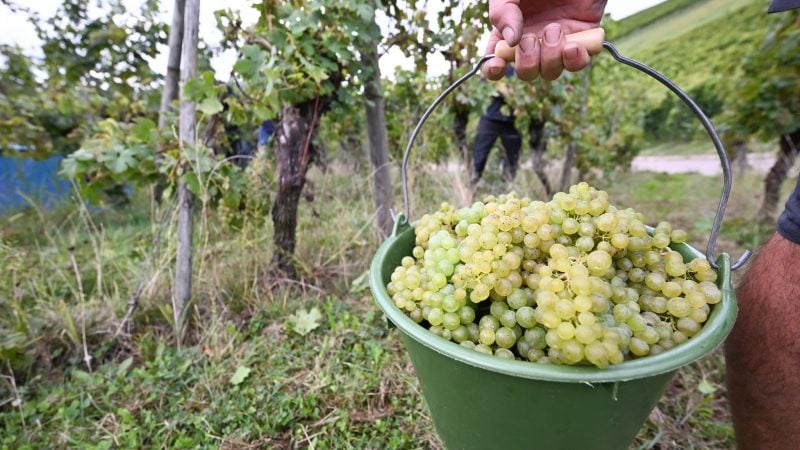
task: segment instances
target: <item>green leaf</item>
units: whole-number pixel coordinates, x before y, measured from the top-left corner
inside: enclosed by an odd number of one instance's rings
[[[291,315],[288,320],[291,328],[294,332],[304,336],[315,329],[319,327],[322,316],[318,308],[315,307],[310,310],[300,309],[296,313]]]
[[[350,293],[355,294],[361,293],[366,290],[369,286],[369,270],[367,270],[353,281],[350,289]]]
[[[247,378],[251,371],[250,367],[241,366],[236,369],[235,373],[231,377],[229,382],[233,385],[239,385]]]
[[[157,127],[156,123],[150,119],[146,118],[137,118],[135,124],[131,129],[131,134],[137,141],[142,142],[150,142],[152,136]]]
[[[701,393],[705,395],[709,395],[713,393],[717,390],[716,386],[708,382],[709,381],[704,379],[698,384],[698,389]]]
[[[95,155],[90,151],[83,148],[81,148],[71,154],[71,156],[78,161],[89,161],[95,159]]]
[[[68,179],[72,179],[76,178],[78,169],[78,163],[74,157],[68,157],[62,161],[61,165],[61,169],[58,174],[63,177]]]
[[[187,81],[184,85],[183,91],[187,98],[191,100],[197,101],[205,97],[205,91],[206,93],[205,85],[201,79],[195,78]]]
[[[133,358],[129,357],[120,363],[117,369],[118,376],[119,375],[124,375],[133,362]]]
[[[91,384],[93,380],[92,375],[84,371],[75,369],[72,373],[72,376],[75,380],[84,384]]]
[[[258,105],[253,108],[253,112],[257,120],[261,121],[265,121],[274,118],[274,114],[268,108]]]
[[[198,109],[205,114],[209,116],[219,113],[223,110],[223,106],[221,102],[217,98],[213,97],[207,97],[198,104]]]
[[[123,148],[118,151],[117,157],[110,160],[108,165],[112,172],[117,174],[125,172],[129,168],[135,167],[137,162],[134,156],[134,152],[130,149],[126,148]]]
[[[266,54],[259,46],[253,45],[247,45],[242,48],[242,56],[234,65],[234,70],[242,75],[246,78],[254,78],[263,65],[266,59]]]
[[[374,21],[374,10],[372,5],[368,3],[362,3],[357,5],[356,6],[356,10],[362,20],[367,21]]]
[[[182,175],[182,179],[186,184],[189,190],[195,195],[199,195],[200,191],[200,185],[199,180],[197,176],[194,172],[187,172]]]

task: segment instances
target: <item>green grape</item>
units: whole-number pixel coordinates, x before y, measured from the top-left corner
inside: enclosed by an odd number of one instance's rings
[[[480,330],[479,326],[475,323],[471,323],[467,325],[467,329],[469,333],[469,339],[473,342],[477,343],[479,339],[479,334]]]
[[[489,355],[493,355],[493,353],[492,349],[488,345],[482,344],[477,344],[479,345],[475,345],[474,350]]]
[[[561,324],[561,320],[555,312],[551,311],[545,311],[542,316],[541,323],[547,327],[547,328],[552,329],[557,327]]]
[[[460,343],[469,342],[470,336],[469,330],[465,326],[461,325],[451,331],[451,336],[454,342]]]
[[[558,301],[555,307],[555,311],[559,318],[563,320],[568,320],[575,317],[576,311],[575,306],[572,301],[563,299]]]
[[[584,353],[587,360],[591,363],[600,368],[604,368],[608,366],[608,355],[606,350],[604,346],[599,342],[595,341],[586,345],[584,349]]]
[[[705,309],[701,308],[694,308],[687,317],[701,324],[705,322],[708,318],[708,313]]]
[[[583,360],[584,356],[584,352],[583,345],[575,340],[568,340],[563,343],[561,352],[563,360],[568,364],[576,364]]]
[[[499,320],[502,325],[509,328],[513,328],[517,324],[516,319],[516,314],[514,310],[509,309],[504,311]]]
[[[718,275],[704,257],[685,262],[680,254],[668,248],[671,242],[686,242],[686,233],[661,221],[648,236],[645,217],[631,209],[621,209],[609,204],[608,194],[582,182],[555,196],[547,203],[518,197],[515,193],[491,196],[460,210],[444,202],[435,213],[423,215],[415,225],[415,244],[408,256],[404,256],[392,273],[386,289],[394,304],[411,318],[439,336],[486,354],[541,363],[576,364],[587,362],[600,368],[628,359],[663,352],[692,338],[707,320],[712,305],[722,301],[722,293],[714,283]],[[488,307],[473,306],[490,299]]]
[[[648,344],[644,341],[638,338],[632,338],[628,347],[633,354],[637,356],[645,356],[650,353],[650,348]]]
[[[644,281],[647,287],[655,291],[660,292],[666,283],[666,279],[664,275],[658,272],[649,272],[645,277]]]
[[[474,322],[476,315],[475,310],[469,306],[464,305],[460,307],[457,312],[461,323],[467,325]]]
[[[600,250],[595,250],[588,255],[586,260],[588,269],[593,273],[597,274],[597,273],[601,274],[606,272],[611,266],[612,260],[611,256],[608,252]]]
[[[654,247],[661,249],[668,247],[671,241],[670,236],[667,234],[656,233],[653,237],[652,242]]]
[[[506,348],[497,348],[494,353],[495,356],[506,359],[515,359],[513,352],[512,352]]]
[[[458,315],[452,312],[448,312],[443,315],[442,325],[447,329],[451,331],[459,327],[462,324]]]
[[[670,235],[672,242],[679,243],[683,243],[687,241],[688,237],[686,231],[677,229],[671,232]]]
[[[612,235],[610,242],[613,247],[620,249],[626,249],[630,242],[630,238],[626,234],[622,233],[616,233]]]
[[[689,317],[683,317],[678,320],[676,326],[677,329],[685,334],[685,335],[690,337],[695,335],[699,331],[701,326],[698,322],[694,320]]]
[[[489,346],[495,343],[496,335],[496,331],[489,328],[481,328],[479,334],[479,342],[484,345]]]
[[[517,339],[515,334],[511,328],[505,326],[498,329],[494,334],[494,340],[496,344],[500,347],[508,349],[512,347],[516,342]],[[480,342],[485,343],[483,339]]]
[[[704,296],[707,304],[714,304],[719,303],[722,299],[722,294],[719,288],[713,283],[709,281],[701,281],[699,284],[699,290]]]
[[[557,332],[559,337],[563,340],[570,340],[574,338],[575,334],[575,326],[570,322],[561,322],[557,328]]]
[[[518,324],[524,328],[528,329],[532,328],[537,325],[534,315],[534,309],[529,306],[523,306],[516,310],[515,317],[517,325]]]
[[[676,318],[680,318],[688,316],[691,311],[691,306],[689,302],[684,298],[680,297],[674,297],[667,300],[667,305],[668,313]]]

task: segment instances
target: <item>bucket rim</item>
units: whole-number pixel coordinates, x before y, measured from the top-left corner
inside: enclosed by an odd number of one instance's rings
[[[379,247],[370,264],[369,283],[374,298],[389,321],[405,335],[437,353],[471,366],[494,372],[517,377],[544,381],[588,384],[626,381],[648,377],[674,371],[707,355],[722,343],[732,329],[738,310],[731,282],[731,267],[730,256],[726,253],[720,254],[717,261],[719,267],[717,283],[722,292],[722,300],[714,305],[700,332],[685,342],[659,354],[626,361],[603,369],[592,366],[576,366],[549,364],[539,364],[527,361],[511,360],[484,354],[439,337],[414,321],[396,306],[388,294],[381,272],[381,265],[394,245],[408,233],[414,233],[414,227],[408,226],[405,230],[393,233]],[[706,258],[701,252],[687,244],[672,244],[671,248],[694,257]]]

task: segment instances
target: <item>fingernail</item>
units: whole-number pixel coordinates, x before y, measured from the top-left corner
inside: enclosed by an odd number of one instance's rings
[[[547,26],[544,30],[544,40],[546,44],[550,45],[554,45],[558,43],[561,38],[562,32],[560,25],[556,24],[552,24]]]
[[[520,47],[523,53],[530,53],[534,51],[537,40],[534,34],[527,34],[522,37],[520,44]]]
[[[496,66],[493,66],[488,68],[488,72],[490,76],[497,76],[501,74],[502,73],[502,69],[501,68]]]
[[[509,43],[509,45],[511,45],[510,43],[514,41],[515,36],[515,32],[509,25],[502,30],[502,34],[505,41]]]
[[[565,57],[571,59],[575,59],[579,56],[579,51],[578,47],[567,47],[569,48],[564,48],[563,52]]]

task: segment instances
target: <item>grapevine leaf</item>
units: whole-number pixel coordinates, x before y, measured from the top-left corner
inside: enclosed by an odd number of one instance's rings
[[[58,174],[65,178],[72,179],[76,178],[78,167],[78,163],[74,157],[70,157],[63,160],[61,164],[61,169]]]
[[[142,142],[150,142],[154,138],[153,134],[157,128],[156,123],[150,119],[146,118],[137,118],[135,124],[131,129],[132,138],[133,136],[137,141]]]
[[[189,100],[197,101],[203,98],[206,90],[204,84],[202,80],[197,78],[186,81],[183,89],[184,93]]]
[[[319,327],[322,316],[318,308],[314,307],[307,311],[305,309],[301,309],[289,317],[289,324],[292,330],[297,333],[304,336],[315,329]]]
[[[205,114],[209,116],[219,113],[223,110],[223,106],[221,102],[217,98],[211,97],[207,97],[198,104],[198,109]]]
[[[362,3],[356,5],[356,9],[358,13],[362,20],[366,21],[370,21],[374,19],[374,11],[373,6],[368,3]]]
[[[134,157],[134,153],[131,149],[123,148],[118,151],[117,157],[110,160],[109,163],[109,167],[113,172],[118,174],[126,171],[128,168],[136,166],[136,160]]]
[[[95,158],[94,154],[90,151],[83,148],[81,148],[73,153],[71,156],[76,160],[79,161],[89,161],[94,159]]]
[[[200,192],[200,184],[198,178],[196,174],[192,172],[187,172],[182,175],[182,179],[186,184],[188,188],[193,194],[198,195]]]
[[[247,78],[254,78],[265,62],[265,52],[255,45],[248,45],[242,48],[242,57],[234,65],[234,70]]]

